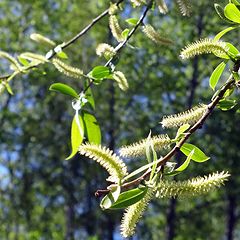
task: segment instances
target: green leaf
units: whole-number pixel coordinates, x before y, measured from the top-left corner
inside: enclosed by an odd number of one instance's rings
[[[218,41],[219,40],[227,33],[230,31],[231,31],[237,28],[238,27],[240,26],[232,26],[234,27],[229,27],[223,30],[217,34],[214,38],[214,40]]]
[[[10,83],[6,83],[5,86],[7,90],[7,91],[10,95],[14,95],[14,94],[10,85],[8,84]]]
[[[125,20],[129,25],[133,25],[134,26],[138,23],[138,19],[136,18],[130,18]]]
[[[140,187],[142,188],[137,188],[124,192],[120,194],[118,200],[109,208],[112,209],[118,209],[125,208],[134,204],[141,200],[146,194],[148,189],[147,187]]]
[[[187,157],[187,158],[183,164],[173,171],[166,175],[173,176],[174,176],[180,173],[186,169],[188,167],[193,155],[195,150],[193,149]]]
[[[180,149],[186,156],[190,156],[189,155],[194,149],[194,152],[191,158],[193,160],[197,162],[203,162],[209,160],[210,158],[203,153],[199,148],[193,145],[188,143],[184,143]]]
[[[220,18],[227,22],[231,24],[233,24],[235,23],[226,18],[226,16],[224,14],[224,10],[220,5],[215,3],[214,6],[215,9]]]
[[[19,56],[18,55],[18,59],[21,64],[26,67],[28,67],[30,63],[31,62],[27,62],[29,61],[24,58]]]
[[[227,111],[230,110],[236,106],[237,104],[236,100],[230,100],[225,99],[221,100],[218,104],[217,107],[223,111]]]
[[[84,137],[84,127],[83,120],[81,116],[82,115],[75,114],[75,115],[72,122],[71,131],[71,142],[72,150],[71,154],[65,159],[67,160],[71,159],[78,151],[78,149],[82,142]],[[78,122],[77,120],[78,117]]]
[[[92,92],[91,87],[88,87],[87,91],[86,91],[85,95],[87,99],[89,104],[90,104],[94,111],[95,109],[95,102],[94,97]],[[89,82],[88,80],[86,85],[85,83],[85,89],[86,87],[89,83]]]
[[[146,145],[146,155],[148,163],[152,162],[151,151],[151,130],[147,138]]]
[[[224,70],[226,66],[226,63],[225,62],[221,62],[216,68],[211,75],[209,82],[210,87],[214,90]]]
[[[126,39],[128,35],[130,30],[129,29],[125,29],[121,34],[124,39]]]
[[[229,3],[229,5],[228,3],[224,9],[224,14],[226,17],[227,18],[232,21],[238,23],[240,23],[240,12],[238,8],[237,8],[235,4]]]
[[[231,44],[230,43],[226,43],[226,44],[228,48],[228,49],[227,53],[230,57],[235,58],[239,53],[238,49]]]
[[[135,176],[144,171],[152,167],[153,165],[158,164],[163,160],[161,159],[157,160],[156,162],[152,162],[141,167],[132,172],[126,176],[123,180],[123,182],[133,177],[134,176]]]
[[[68,57],[66,53],[62,51],[58,52],[57,51],[57,56],[62,59],[68,59]]]
[[[79,98],[79,96],[75,90],[71,87],[68,85],[60,83],[55,83],[51,85],[49,89],[49,90],[59,92],[66,95],[73,97],[77,99]]]
[[[87,112],[84,112],[83,115],[83,119],[85,127],[86,134],[89,142],[93,144],[97,144],[97,145],[101,144],[101,133],[99,125],[95,117],[91,114]]]
[[[121,188],[120,186],[114,186],[111,190],[102,200],[100,204],[100,206],[103,210],[108,209],[118,200],[120,194]]]
[[[189,129],[190,125],[188,124],[184,124],[180,127],[179,128],[177,132],[176,136],[174,140],[176,140],[176,141],[181,137],[182,137],[184,132]]]
[[[157,166],[157,157],[156,150],[155,152],[152,142],[151,145],[151,149],[153,157],[153,161],[152,162],[156,163],[153,165],[149,179],[151,181],[153,179]]]
[[[96,68],[95,66],[91,72],[91,76],[96,79],[100,79],[100,80],[108,77],[111,73],[109,68],[104,66],[97,66]]]

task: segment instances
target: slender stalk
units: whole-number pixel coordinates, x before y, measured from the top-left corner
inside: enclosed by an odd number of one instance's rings
[[[164,156],[160,162],[159,162],[157,167],[164,166],[172,157],[176,155],[179,151],[181,147],[189,138],[196,130],[200,129],[210,115],[213,111],[216,106],[223,97],[226,91],[231,88],[235,81],[232,75],[233,74],[231,74],[226,83],[221,88],[216,96],[208,105],[207,111],[204,114],[185,134],[183,138]],[[149,169],[145,172],[139,177],[129,182],[124,183],[121,188],[127,188],[138,185],[139,183],[148,178],[151,173],[151,169]],[[111,190],[97,190],[95,194],[96,196],[100,196],[109,192]],[[239,63],[237,67],[239,70]],[[236,63],[235,66],[236,68]]]

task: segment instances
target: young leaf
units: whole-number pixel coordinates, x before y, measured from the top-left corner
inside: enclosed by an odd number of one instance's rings
[[[112,190],[103,198],[100,204],[100,206],[103,210],[108,209],[116,202],[119,197],[121,189],[122,188],[118,185],[116,186],[114,186]]]
[[[193,149],[187,157],[187,158],[183,164],[173,171],[167,174],[167,175],[172,176],[174,176],[180,173],[186,169],[188,167],[193,155],[195,150]]]
[[[231,0],[230,2],[236,5],[236,6],[240,6],[240,3],[236,0]]]
[[[186,130],[189,129],[190,125],[191,124],[184,124],[180,127],[179,128],[177,132],[176,136],[174,140],[176,140],[181,137]]]
[[[128,35],[130,30],[129,29],[125,29],[122,33],[122,37],[125,39],[126,39]]]
[[[90,104],[94,111],[95,109],[95,102],[91,88],[92,87],[88,87],[86,93],[85,94],[89,104]],[[85,89],[89,83],[89,81],[88,80],[86,84],[85,85]]]
[[[226,17],[227,18],[232,21],[238,23],[240,23],[240,12],[238,8],[234,5],[234,4],[230,3],[229,4],[228,3],[224,9],[224,14]]]
[[[125,208],[129,206],[134,204],[139,201],[146,195],[148,188],[146,187],[140,187],[142,188],[138,188],[132,189],[128,191],[124,192],[120,194],[118,200],[109,208],[112,209],[118,209]]]
[[[85,127],[86,134],[89,142],[92,144],[100,145],[101,143],[101,133],[99,125],[95,117],[91,114],[87,112],[84,112],[83,115],[83,119]]]
[[[227,42],[226,44],[228,48],[227,53],[231,58],[235,58],[239,53],[238,49],[231,44]]]
[[[184,143],[180,149],[186,156],[190,156],[189,155],[194,149],[194,152],[191,158],[193,160],[197,162],[203,162],[209,160],[210,158],[203,153],[199,148],[193,145],[188,143]]]
[[[217,34],[214,38],[214,40],[218,41],[219,40],[227,33],[230,31],[234,30],[236,28],[240,26],[235,26],[233,27],[229,27],[223,30]]]
[[[150,182],[153,178],[157,167],[157,157],[156,150],[155,152],[152,142],[151,145],[151,149],[153,157],[152,163],[153,161],[155,163],[152,168],[152,170],[149,178]]]
[[[224,10],[220,5],[215,3],[214,6],[215,9],[220,18],[224,20],[226,22],[232,24],[233,24],[235,23],[231,21],[227,18],[226,17],[224,14]]]
[[[137,18],[131,18],[124,20],[130,25],[136,26],[135,25],[137,24],[138,20]]]
[[[58,52],[57,51],[57,56],[62,59],[68,59],[68,57],[66,53],[62,51]]]
[[[216,68],[211,75],[209,82],[210,87],[214,90],[224,70],[226,66],[226,63],[225,62],[221,62]]]
[[[230,100],[224,99],[222,100],[221,100],[217,106],[217,107],[223,111],[227,111],[230,110],[236,106],[237,104],[236,100]]]
[[[49,90],[59,92],[66,95],[70,96],[77,99],[79,98],[79,95],[77,93],[73,88],[66,84],[59,83],[55,83],[51,85],[49,89]]]
[[[102,79],[107,78],[110,74],[110,69],[108,67],[102,66],[96,66],[98,67],[94,67],[90,74],[90,76],[91,76],[96,79]]]
[[[83,121],[81,115],[76,114],[73,119],[71,129],[71,141],[72,151],[70,155],[65,159],[68,160],[74,156],[77,153],[78,149],[82,142],[84,137],[84,126]],[[77,119],[78,117],[78,121]]]

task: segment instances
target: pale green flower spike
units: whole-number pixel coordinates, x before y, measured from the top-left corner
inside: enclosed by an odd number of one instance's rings
[[[40,34],[34,33],[30,35],[30,38],[34,41],[41,44],[45,45],[49,47],[55,47],[56,45],[56,43],[48,38]]]
[[[124,146],[120,149],[120,155],[124,157],[135,157],[144,156],[146,153],[146,145],[148,140],[147,138],[135,143],[134,143],[130,145]],[[169,135],[159,135],[151,137],[151,141],[153,145],[155,151],[158,152],[163,149],[169,147],[170,143],[171,145],[171,139],[167,136]]]
[[[207,110],[207,105],[201,104],[197,105],[199,106],[195,106],[195,107],[184,112],[172,115],[166,116],[164,116],[161,122],[162,126],[165,128],[172,128],[181,126],[184,124],[188,124],[192,125],[198,121],[203,115]]]
[[[102,56],[103,56],[107,59],[109,59],[113,57],[116,53],[113,47],[108,44],[104,43],[100,43],[97,47],[96,50],[96,54],[101,57]]]
[[[128,82],[125,76],[122,72],[118,71],[115,71],[112,75],[113,79],[117,82],[120,89],[124,91],[126,91],[129,87]]]
[[[144,4],[146,4],[146,1],[144,0],[131,0],[131,4],[132,3],[134,7],[138,7]]]
[[[115,15],[111,15],[109,18],[109,26],[113,36],[118,42],[124,41],[124,37],[122,35],[122,30],[119,24],[117,17]]]
[[[120,228],[121,228],[121,232],[122,236],[126,238],[131,236],[133,235],[135,231],[136,225],[142,216],[148,204],[154,196],[154,192],[153,188],[149,188],[146,194],[143,199],[127,208],[126,211],[123,216]]]
[[[116,14],[117,10],[118,10],[118,6],[116,4],[112,3],[110,3],[110,6],[108,11],[109,13],[109,15],[113,15]]]
[[[163,37],[149,24],[145,25],[142,29],[143,29],[143,33],[150,39],[154,42],[158,44],[162,44],[167,45],[172,44],[172,41],[169,39]]]
[[[165,14],[168,12],[168,8],[166,4],[165,0],[156,0],[156,3],[160,12],[160,13]]]
[[[53,65],[57,68],[58,71],[66,75],[67,76],[75,78],[81,78],[83,74],[83,71],[77,68],[70,66],[66,64],[60,60],[56,58],[55,57],[52,61]]]
[[[202,39],[188,45],[181,51],[180,56],[182,59],[186,59],[191,58],[197,55],[205,54],[210,53],[215,53],[226,54],[226,53],[228,50],[227,44],[224,42],[206,38],[207,39]]]
[[[17,60],[13,57],[7,53],[2,51],[0,51],[0,58],[3,58],[7,60],[11,63],[12,63],[13,66],[16,70],[21,71],[21,67]]]
[[[224,184],[224,183],[230,175],[228,172],[224,172],[218,173],[219,172],[202,177],[197,177],[190,180],[182,181],[162,181],[158,184],[157,188],[156,197],[161,198],[173,198],[171,197],[177,198],[175,197],[185,198],[192,197],[204,194],[217,188]]]
[[[87,143],[80,146],[79,149],[80,154],[84,155],[94,160],[107,170],[110,175],[108,179],[109,181],[117,183],[125,176],[127,175],[127,168],[124,162],[115,154],[110,149],[96,145]]]
[[[32,62],[43,63],[48,62],[48,61],[45,56],[42,55],[29,52],[25,52],[25,53],[20,54],[20,57],[30,61]]]
[[[191,10],[191,5],[189,1],[190,0],[177,0],[178,5],[181,13],[183,16],[190,16]]]

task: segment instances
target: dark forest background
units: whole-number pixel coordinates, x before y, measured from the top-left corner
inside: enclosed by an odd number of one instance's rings
[[[95,191],[106,187],[104,171],[95,163],[78,155],[68,161],[64,160],[70,152],[70,135],[71,119],[74,113],[69,99],[49,91],[49,86],[55,82],[65,82],[80,89],[82,83],[62,75],[47,63],[37,71],[33,71],[29,74],[19,76],[12,81],[13,97],[6,92],[0,96],[0,239],[6,240],[59,239],[115,240],[120,239],[119,230],[121,211],[102,211],[99,206],[100,200],[93,195]],[[169,2],[170,12],[165,17],[156,11],[145,20],[173,39],[175,43],[168,47],[161,47],[148,40],[140,31],[132,38],[131,43],[136,49],[126,47],[121,53],[118,69],[124,72],[129,82],[130,88],[127,92],[123,92],[110,80],[92,88],[96,101],[96,115],[101,127],[103,138],[103,144],[116,151],[121,145],[130,143],[146,137],[151,129],[154,134],[164,133],[159,122],[164,115],[182,111],[201,102],[208,103],[213,93],[208,87],[209,76],[218,63],[218,59],[208,55],[197,57],[190,61],[183,61],[178,57],[181,49],[187,44],[200,38],[211,37],[224,28],[224,24],[215,13],[212,1],[197,0],[193,2],[191,17],[182,17],[174,0]],[[194,135],[191,141],[201,148],[212,159],[202,164],[193,164],[179,178],[184,179],[227,169],[231,174],[230,180],[219,190],[194,199],[179,199],[153,201],[139,225],[135,236],[131,239],[202,240],[208,239],[215,240],[219,239],[234,240],[240,239],[240,178],[239,174],[240,166],[240,125],[240,115],[233,111],[223,112],[216,110],[201,130]],[[30,33],[38,32],[60,43],[69,39],[83,28],[96,16],[108,7],[108,1],[98,0],[43,0],[39,1],[23,0],[0,0],[0,49],[15,55],[28,51],[45,54],[47,49],[29,40]],[[66,50],[71,64],[79,67],[87,72],[95,66],[105,63],[95,55],[95,49],[98,43],[105,42],[116,44],[109,34],[108,21],[107,17],[93,27],[89,33]],[[121,15],[121,24],[126,25],[124,19],[139,16],[140,10],[131,8],[129,2],[124,5],[124,10]],[[225,39],[239,47],[239,31],[229,33]],[[6,61],[0,60],[0,75],[4,74],[9,70]],[[144,158],[130,163],[133,168],[145,162]],[[227,0],[215,2],[226,4]],[[174,132],[168,131],[170,135],[174,136]]]

